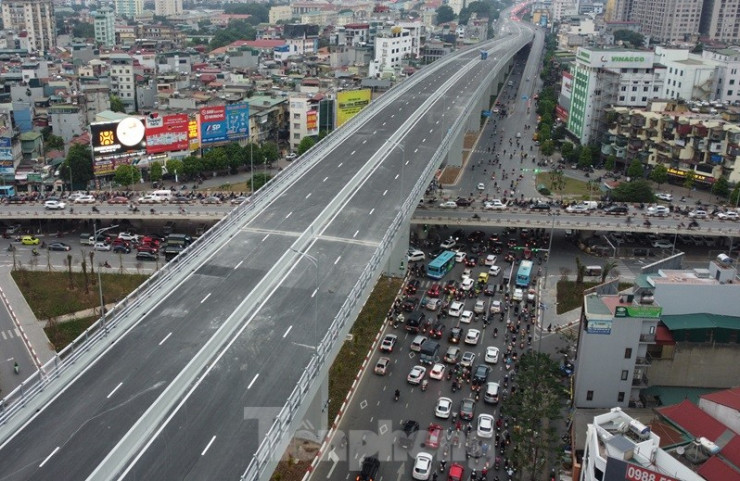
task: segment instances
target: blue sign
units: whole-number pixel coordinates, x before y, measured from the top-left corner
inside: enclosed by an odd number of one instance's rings
[[[483,110],[482,112],[482,116],[487,117],[491,117],[492,113],[490,110]]]
[[[9,137],[0,137],[0,148],[10,148],[11,146],[11,138]]]
[[[714,163],[721,163],[722,161],[722,156],[717,154],[712,154],[711,157],[711,161]]]
[[[249,103],[236,103],[238,104],[227,105],[225,111],[226,115],[227,135],[228,140],[236,140],[248,137],[249,133]]]

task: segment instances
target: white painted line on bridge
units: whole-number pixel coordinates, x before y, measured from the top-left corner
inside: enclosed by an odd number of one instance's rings
[[[388,190],[385,190],[382,195],[383,196],[385,196],[387,194]]]
[[[269,238],[270,234],[266,234],[262,239],[261,242],[264,242]]]
[[[367,143],[367,139],[364,139],[362,143],[365,144]]]
[[[293,212],[292,211],[288,213],[285,218],[287,219],[291,216]]]
[[[311,197],[312,193],[308,193],[305,198],[305,199],[309,199],[307,198]]]
[[[243,260],[239,262],[234,268],[234,270],[238,269],[242,264],[244,262]]]
[[[117,390],[122,386],[122,382],[118,382],[120,383],[108,394],[107,399],[110,399]]]
[[[411,160],[407,160],[405,163],[405,165],[408,165],[410,161]]]
[[[208,293],[200,302],[202,305],[211,295],[211,293]]]
[[[337,168],[338,168],[342,167],[343,163],[344,162],[342,162],[338,164]]]
[[[418,153],[419,149],[417,147],[414,151],[414,153]]]
[[[59,451],[60,447],[58,445],[41,463],[39,466],[39,468],[43,467],[53,455],[54,455]]]
[[[163,345],[172,334],[172,332],[170,332],[159,342],[159,346]]]
[[[354,156],[354,155],[356,152],[356,150],[353,150],[350,155],[350,156]]]
[[[368,215],[372,215],[373,214],[375,209],[374,208],[372,209],[371,210]]]
[[[425,137],[422,141],[422,143],[426,142],[426,138]]]
[[[394,178],[394,180],[397,180],[398,179],[400,175],[398,174],[396,174]]]
[[[328,179],[328,177],[325,177],[322,181],[322,182],[326,182]]]
[[[354,233],[353,238],[356,238],[357,234],[358,236],[359,230],[358,230]]]
[[[293,325],[289,326],[287,330],[285,332],[282,337],[285,338],[286,338],[289,333],[292,329]]]
[[[318,289],[315,289],[311,295],[311,298],[314,298],[318,292]]]
[[[214,435],[205,447],[201,454],[201,456],[205,455],[206,453],[209,449],[212,444],[215,440],[216,439],[216,435]]]
[[[338,256],[336,260],[334,261],[334,265],[338,264],[338,263],[341,259],[342,256]]]
[[[256,374],[255,376],[249,384],[247,388],[248,390],[251,389],[252,386],[259,377],[259,374]]]

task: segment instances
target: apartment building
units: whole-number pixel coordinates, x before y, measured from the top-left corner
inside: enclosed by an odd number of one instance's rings
[[[133,18],[138,15],[141,15],[143,11],[143,0],[115,0],[115,11],[117,15]]]
[[[715,74],[719,63],[699,55],[690,53],[689,49],[675,48],[669,48],[658,46],[655,49],[656,62],[665,66],[665,79],[660,97],[667,99],[702,100],[713,100],[714,96],[713,86],[715,82]]]
[[[29,50],[33,52],[50,52],[56,47],[56,27],[52,0],[11,0],[2,2],[2,16],[4,28],[18,34],[25,32],[24,38]]]
[[[290,150],[294,152],[296,151],[302,139],[307,136],[319,135],[319,113],[318,102],[315,98],[301,97],[291,97],[289,100],[289,113],[290,119],[289,123],[290,133]]]
[[[110,9],[106,8],[102,8],[94,14],[94,25],[95,39],[96,43],[105,47],[113,47],[115,44],[115,13]]]
[[[724,103],[730,103],[736,106],[740,101],[740,47],[735,46],[723,49],[705,49],[702,53],[703,58],[714,62],[716,66],[716,71],[714,76],[713,91],[714,94],[713,99]]]
[[[698,35],[703,3],[697,0],[632,0],[631,5],[631,16],[629,20],[640,22],[643,34],[663,42],[687,41]]]
[[[375,57],[369,67],[369,77],[376,77],[385,71],[394,71],[400,68],[403,64],[404,60],[419,57],[420,32],[421,28],[407,29],[399,25],[390,28],[388,31],[378,34],[375,39]]]
[[[601,134],[601,153],[605,156],[614,156],[620,166],[627,166],[635,159],[640,160],[649,169],[659,164],[668,168],[669,178],[681,183],[690,171],[698,184],[709,186],[722,175],[731,183],[740,182],[740,109],[728,107],[721,112],[710,105],[686,104],[674,102],[655,101],[646,109],[632,109],[616,107],[607,109],[605,114],[607,130]]]
[[[136,98],[136,91],[134,67],[134,59],[130,56],[126,54],[111,54],[109,61],[110,65],[109,72],[111,93],[117,96],[126,106],[127,110],[135,110]]]
[[[737,45],[740,40],[740,0],[704,0],[700,25],[700,32],[705,36],[712,40]]]
[[[182,0],[155,0],[154,4],[155,8],[155,14],[161,16],[166,16],[181,15],[183,12],[183,4]]]

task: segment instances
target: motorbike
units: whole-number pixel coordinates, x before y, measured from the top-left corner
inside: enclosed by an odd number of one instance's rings
[[[397,391],[396,389],[394,397],[395,401],[398,401],[400,397],[400,393],[398,389]]]
[[[498,333],[498,329],[496,328],[494,328],[493,333],[493,337],[496,338]]]
[[[421,389],[422,391],[426,391],[428,385],[428,381],[427,380],[423,380],[421,384]]]
[[[14,364],[14,372],[15,374],[19,374],[19,365],[16,361]]]
[[[103,267],[107,268],[111,268],[111,264],[110,266],[109,262],[105,261],[103,264]]]
[[[40,255],[39,251],[35,248],[33,250],[32,248],[32,252],[31,250],[33,256],[38,256]]]
[[[93,206],[91,210],[92,210],[93,213],[98,213],[100,212],[98,208],[95,206]]]

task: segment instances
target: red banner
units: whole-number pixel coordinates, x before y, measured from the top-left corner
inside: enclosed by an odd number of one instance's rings
[[[187,150],[189,148],[188,135],[188,127],[189,121],[188,114],[172,114],[161,117],[157,114],[150,115],[146,120],[146,147],[147,153],[152,154],[173,151]]]

